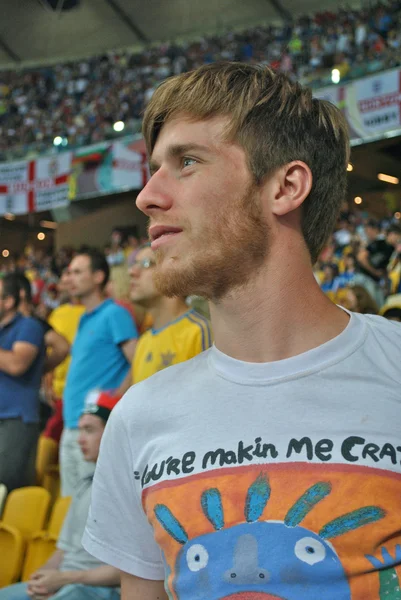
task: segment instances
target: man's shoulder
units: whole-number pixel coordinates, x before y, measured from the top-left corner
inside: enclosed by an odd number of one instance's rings
[[[395,343],[401,351],[401,323],[387,319],[381,316],[367,314],[359,316],[364,319],[370,333],[385,341],[386,339],[389,344]]]
[[[198,334],[206,329],[211,330],[211,325],[209,319],[197,312],[198,311],[190,310],[185,316],[184,320],[187,330],[193,334]]]
[[[53,319],[65,318],[71,315],[80,315],[85,312],[85,308],[83,305],[77,304],[66,303],[54,308],[49,317],[49,322]]]
[[[43,325],[40,320],[34,317],[30,317],[20,316],[22,317],[17,319],[16,325],[20,330],[44,333],[44,329]]]
[[[401,375],[399,370],[399,366],[401,359],[401,323],[388,320],[383,317],[374,315],[360,315],[367,327],[367,335],[365,341],[365,350],[370,359],[373,359],[376,365],[387,371],[389,376],[401,383]]]
[[[147,402],[151,404],[159,398],[166,402],[166,396],[188,393],[188,387],[196,384],[196,382],[203,379],[208,368],[208,362],[209,350],[208,350],[188,360],[171,366],[158,372],[146,379],[132,386],[128,391],[120,402],[129,406],[133,406],[143,398]]]
[[[174,322],[171,326],[172,333],[177,334],[188,343],[192,343],[196,339],[202,339],[202,349],[205,350],[212,345],[212,339],[211,326],[210,322],[207,318],[195,311],[191,310],[183,316],[183,318],[175,326]]]
[[[125,318],[129,317],[132,319],[128,309],[120,304],[111,299],[105,301],[105,305],[101,313],[102,317],[104,315],[105,318],[116,317],[121,317]]]

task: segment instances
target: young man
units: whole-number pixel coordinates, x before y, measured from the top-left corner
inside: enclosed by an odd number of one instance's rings
[[[51,312],[48,319],[49,325],[72,345],[76,335],[80,319],[85,310],[84,306],[70,296],[70,278],[68,266],[62,272],[58,284],[58,288],[61,304]],[[48,421],[43,434],[47,437],[50,437],[59,443],[63,427],[62,408],[62,399],[67,375],[71,359],[68,355],[63,362],[55,368],[51,376],[46,382],[47,387],[46,390],[48,399],[55,411]]]
[[[193,310],[189,310],[184,298],[180,297],[169,298],[158,291],[153,280],[155,265],[155,257],[150,245],[140,249],[130,270],[131,284],[131,301],[145,308],[152,318],[153,327],[142,335],[138,343],[135,353],[132,368],[132,384],[140,382],[166,367],[188,360],[211,346],[211,333],[208,321]]]
[[[34,308],[32,296],[31,284],[27,278],[21,274],[16,275],[20,291],[20,302],[17,310],[25,317],[31,317],[37,320],[43,328],[45,345],[47,351],[49,351],[45,359],[44,372],[52,371],[65,360],[69,353],[70,349],[70,345],[68,341],[64,336],[57,332],[45,321],[34,315]]]
[[[20,287],[17,274],[9,274],[0,280],[0,482],[5,484],[9,491],[22,486],[34,484],[36,448],[39,432],[39,392],[45,356],[44,331],[37,319],[25,317],[18,311],[20,300]]]
[[[81,480],[74,496],[57,543],[57,550],[42,568],[33,574],[27,583],[18,583],[0,590],[0,600],[28,600],[32,598],[44,599],[50,597],[54,600],[118,600],[120,596],[118,589],[120,579],[118,570],[104,564],[90,556],[82,547],[81,540],[89,509],[94,468],[98,457],[100,444],[106,423],[114,404],[113,399],[105,394],[90,394],[87,399],[84,412],[79,421],[79,434],[78,441],[84,460],[90,464],[91,474]]]
[[[387,267],[394,252],[401,239],[401,228],[395,224],[390,226],[385,236],[380,236],[380,227],[377,221],[370,220],[366,227],[366,233],[368,241],[367,247],[360,250],[357,255],[358,267],[359,272],[354,279],[356,283],[364,286],[379,306],[382,306],[384,302],[384,287],[381,285],[383,278],[387,277]]]
[[[208,65],[165,82],[154,93],[144,117],[144,132],[149,152],[152,177],[137,199],[137,206],[150,217],[149,232],[157,259],[155,275],[160,291],[167,295],[197,294],[210,298],[215,347],[186,363],[172,367],[131,388],[118,406],[103,439],[84,542],[87,551],[122,570],[122,599],[231,600],[307,600],[321,598],[351,600],[381,600],[399,590],[401,485],[399,432],[401,428],[401,327],[378,317],[349,314],[329,301],[319,288],[311,269],[335,223],[345,192],[349,148],[346,122],[331,103],[312,98],[310,91],[265,67],[234,63]]]
[[[89,249],[73,258],[69,268],[71,295],[80,300],[86,311],[81,317],[77,333],[71,351],[71,361],[64,390],[63,405],[64,428],[61,440],[60,457],[62,495],[73,495],[75,486],[86,470],[77,442],[78,430],[78,420],[83,408],[85,398],[92,389],[115,390],[116,397],[120,397],[131,378],[130,369],[136,345],[137,333],[133,320],[127,311],[110,299],[106,299],[104,292],[109,276],[109,267],[103,254],[96,250]]]

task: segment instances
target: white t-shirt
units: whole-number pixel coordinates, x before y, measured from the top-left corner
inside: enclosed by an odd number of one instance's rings
[[[243,363],[220,353],[215,347],[187,362],[170,368],[131,388],[113,412],[103,438],[93,487],[92,504],[83,541],[85,548],[98,559],[144,579],[165,579],[169,597],[177,600],[258,599],[315,600],[380,600],[400,598],[401,560],[401,326],[378,317],[353,314],[346,329],[336,338],[309,352],[281,361],[263,364]]]

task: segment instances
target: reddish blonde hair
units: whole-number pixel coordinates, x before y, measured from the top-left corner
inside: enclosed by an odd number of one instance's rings
[[[218,116],[228,117],[226,140],[240,144],[246,152],[249,168],[255,183],[259,186],[266,177],[282,166],[296,160],[304,161],[312,171],[313,179],[312,189],[303,206],[302,230],[313,262],[315,262],[329,235],[333,231],[346,190],[346,169],[349,158],[349,145],[348,126],[341,112],[330,102],[313,98],[310,90],[267,67],[240,63],[215,63],[168,79],[161,84],[152,97],[145,112],[143,123],[143,131],[148,152],[152,153],[158,136],[164,124],[173,118],[182,115],[198,121]]]

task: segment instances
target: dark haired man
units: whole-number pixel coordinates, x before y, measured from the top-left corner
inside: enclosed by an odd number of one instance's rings
[[[20,300],[20,288],[17,275],[9,274],[0,280],[0,482],[5,484],[8,490],[34,483],[36,446],[39,432],[39,393],[45,353],[44,336],[43,328],[37,320],[24,316],[18,312]]]
[[[120,396],[130,378],[130,367],[136,346],[137,332],[133,319],[126,310],[105,296],[105,287],[109,278],[109,267],[104,255],[96,249],[88,249],[74,257],[69,268],[69,280],[71,296],[77,298],[86,309],[80,320],[77,333],[71,351],[71,361],[64,391],[63,404],[64,429],[61,440],[60,457],[62,495],[73,495],[75,487],[87,468],[77,443],[78,433],[78,421],[84,405],[85,398],[92,389],[114,390],[116,396]]]
[[[365,287],[380,308],[384,303],[384,287],[385,279],[387,274],[386,270],[393,254],[397,246],[401,240],[401,229],[399,225],[395,224],[390,226],[385,235],[380,235],[380,224],[371,218],[366,225],[366,233],[368,244],[365,248],[361,248],[357,255],[358,267],[359,272],[355,279],[356,283]]]

